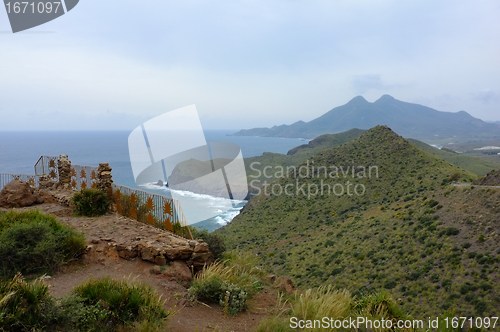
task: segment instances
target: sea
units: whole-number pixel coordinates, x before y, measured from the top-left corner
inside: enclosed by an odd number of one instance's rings
[[[21,174],[34,174],[34,165],[42,155],[57,156],[66,153],[73,164],[96,166],[100,163],[105,162],[109,163],[112,168],[113,182],[119,184],[159,194],[168,195],[168,189],[152,185],[140,186],[136,185],[133,175],[129,157],[128,142],[129,131],[2,131],[0,135],[0,173]],[[265,152],[281,153],[286,154],[291,148],[308,143],[308,139],[228,136],[237,130],[208,130],[204,132],[207,142],[228,142],[238,144],[244,158],[258,156]],[[216,217],[199,221],[192,225],[212,231],[225,225],[235,217],[246,203],[246,200],[233,207],[228,208],[226,200],[208,195],[202,195],[190,192],[180,192],[184,198],[182,207],[185,212],[188,208],[191,215],[199,213],[204,215],[208,212]]]

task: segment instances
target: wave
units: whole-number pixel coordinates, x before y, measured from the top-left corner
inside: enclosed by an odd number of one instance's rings
[[[205,194],[200,194],[188,191],[176,190],[172,190],[169,188],[156,185],[156,183],[147,183],[139,185],[149,191],[155,193],[160,193],[169,197],[177,197],[181,199],[181,204],[185,213],[187,213],[186,216],[191,215],[190,219],[195,223],[201,221],[210,219],[214,222],[222,226],[230,222],[240,211],[247,202],[246,200],[232,200],[225,198],[213,196]],[[207,219],[203,218],[203,216],[208,214],[214,217]]]
[[[201,194],[189,191],[181,190],[174,190],[167,187],[157,185],[154,182],[152,183],[141,184],[140,186],[148,189],[155,190],[165,191],[167,193],[173,193],[176,195],[184,197],[188,197],[196,199],[200,199],[215,201],[227,201],[231,199],[220,197],[214,196],[206,194]],[[233,200],[234,203],[238,205],[242,203],[246,203],[246,200]],[[172,194],[167,196],[172,197]]]
[[[222,213],[214,218],[215,221],[222,226],[226,225],[227,224],[235,218],[240,212],[242,207],[238,207],[240,208],[234,208]]]

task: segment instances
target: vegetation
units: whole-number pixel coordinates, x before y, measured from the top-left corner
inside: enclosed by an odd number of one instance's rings
[[[216,260],[220,259],[226,250],[226,245],[223,238],[217,233],[212,232],[208,232],[208,230],[204,229],[199,229],[195,227],[191,228],[192,235],[194,239],[201,239],[207,243],[208,245]]]
[[[497,263],[500,259],[495,232],[499,210],[500,191],[493,189],[450,186],[451,179],[470,184],[475,175],[435,157],[410,144],[388,128],[379,126],[368,131],[357,139],[315,155],[300,165],[309,169],[309,177],[287,176],[272,183],[265,192],[251,199],[243,211],[231,223],[215,232],[224,236],[230,247],[249,250],[262,258],[261,263],[266,270],[291,276],[295,284],[304,287],[313,287],[329,284],[338,289],[346,288],[355,295],[390,290],[403,310],[416,317],[437,315],[450,308],[456,308],[459,314],[472,316],[491,314],[500,304],[498,280],[500,276]],[[317,171],[320,166],[354,166],[355,170],[361,170],[360,166],[378,166],[379,177],[344,176],[334,177],[320,177],[313,173],[312,164]],[[315,194],[307,197],[308,186],[321,186],[322,182],[331,186],[339,184],[363,185],[366,190],[362,195]],[[274,185],[283,187],[297,184],[304,185],[305,195],[294,190],[293,195],[274,195],[270,189]],[[467,281],[473,288],[461,288]],[[483,291],[482,284],[491,290]]]
[[[98,216],[106,214],[109,210],[110,206],[109,198],[108,198],[106,193],[100,190],[96,189],[83,189],[79,192],[74,194],[72,198],[72,202],[78,214],[85,216]]]
[[[39,279],[27,283],[18,273],[12,280],[0,281],[0,330],[10,332],[31,331],[158,331],[165,326],[165,318],[170,314],[163,311],[163,303],[149,286],[123,281],[117,281],[108,279],[90,280],[74,289],[72,295],[62,299],[53,298],[48,291],[48,287]]]
[[[276,180],[275,172],[268,172],[264,174],[263,169],[270,166],[273,170],[279,167],[286,168],[290,166],[297,166],[316,154],[339,146],[355,139],[367,131],[358,129],[352,129],[348,131],[336,134],[324,134],[312,140],[307,144],[299,146],[288,151],[287,155],[276,153],[265,153],[260,156],[245,158],[245,163],[247,178],[250,185],[249,190],[252,196],[258,193],[257,189]],[[466,154],[461,154],[445,149],[438,149],[420,141],[413,139],[408,139],[408,142],[417,147],[464,170],[471,172],[477,175],[484,175],[492,169],[500,169],[500,160],[486,157]],[[457,172],[446,178],[446,182],[456,181],[460,179],[460,173]]]
[[[0,278],[11,278],[19,272],[24,274],[35,273],[43,273],[53,271],[82,253],[85,247],[85,243],[83,235],[76,232],[72,229],[59,223],[55,217],[42,214],[38,211],[28,211],[19,213],[13,211],[0,215],[0,258]]]
[[[188,292],[190,299],[204,301],[211,303],[217,303],[223,307],[224,311],[232,315],[236,315],[240,311],[246,309],[248,299],[253,297],[263,286],[263,271],[257,268],[257,264],[258,258],[248,252],[244,254],[232,252],[225,255],[223,262],[217,262],[207,267],[200,273],[196,275]]]
[[[91,327],[97,331],[113,331],[119,326],[129,325],[135,322],[145,322],[153,324],[165,319],[168,315],[163,308],[164,302],[158,297],[150,286],[140,283],[130,283],[125,280],[119,281],[107,278],[97,280],[91,279],[81,285],[76,287],[73,292],[82,302],[86,307],[94,309],[95,313],[92,318],[92,323],[85,326],[86,329]]]
[[[276,307],[271,315],[263,319],[254,331],[259,332],[291,332],[302,326],[301,331],[347,331],[351,332],[360,331],[388,331],[426,332],[430,331],[427,319],[415,319],[405,314],[395,300],[387,292],[364,294],[357,297],[352,295],[346,290],[335,290],[330,286],[322,286],[316,289],[309,289],[303,293],[296,294],[283,301],[283,294],[279,295]],[[437,332],[461,332],[460,328],[452,327],[452,319],[458,317],[454,310],[447,310],[437,318]],[[336,328],[333,322],[356,321],[361,317],[365,319],[365,323],[360,323],[359,329],[348,324],[344,327]],[[391,321],[391,327],[387,327],[388,323],[378,328],[373,328],[375,320],[379,322]],[[397,328],[397,321],[402,321],[411,327]],[[477,328],[469,328],[468,331],[482,331]],[[324,316],[328,318],[327,322],[323,321]]]
[[[335,326],[315,326],[311,323],[311,327],[307,327],[307,321],[312,322],[317,321],[322,322],[323,317],[327,317],[332,320],[337,320],[342,321],[351,319],[355,320],[359,317],[363,317],[368,320],[390,320],[394,322],[398,320],[406,320],[410,318],[404,313],[396,302],[391,296],[384,292],[375,294],[363,295],[358,297],[352,296],[350,292],[344,289],[342,290],[335,289],[330,285],[326,286],[321,286],[316,289],[308,289],[304,293],[296,294],[284,303],[281,296],[279,300],[280,303],[272,316],[265,319],[261,322],[256,330],[257,332],[286,331],[293,331],[290,325],[294,326],[301,319],[306,327],[302,331],[358,331],[354,328],[335,328]],[[403,329],[381,328],[376,331],[409,331],[412,329]]]
[[[321,135],[315,138],[308,143],[294,148],[288,151],[287,155],[303,154],[308,154],[307,158],[326,149],[336,147],[346,143],[361,136],[366,130],[363,130],[354,128],[344,132],[335,134],[327,134]]]

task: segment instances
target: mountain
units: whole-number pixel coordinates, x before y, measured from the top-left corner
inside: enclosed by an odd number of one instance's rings
[[[335,288],[346,288],[356,294],[366,294],[373,291],[390,290],[404,309],[415,317],[435,316],[445,309],[454,308],[460,316],[492,315],[500,305],[500,273],[497,266],[500,261],[498,245],[500,230],[499,213],[500,190],[466,185],[462,187],[450,185],[454,181],[469,184],[476,176],[414,146],[386,126],[377,126],[343,145],[317,153],[261,190],[260,194],[252,198],[234,220],[216,232],[225,237],[232,247],[251,251],[262,258],[264,268],[271,272],[289,275],[297,285],[307,287],[332,284]]]
[[[387,125],[403,136],[424,140],[464,139],[494,137],[500,137],[500,129],[498,125],[485,122],[470,115],[464,111],[455,113],[443,112],[421,105],[400,101],[388,95],[384,95],[372,104],[359,95],[346,104],[335,108],[323,115],[309,122],[300,121],[290,125],[275,126],[271,128],[258,128],[239,131],[232,135],[239,136],[290,137],[313,138],[323,134],[343,132],[352,128],[368,129],[378,125]]]

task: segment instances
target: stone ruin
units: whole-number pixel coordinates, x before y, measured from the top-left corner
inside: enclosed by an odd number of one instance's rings
[[[98,189],[106,193],[110,199],[112,196],[112,182],[113,184],[112,175],[112,169],[109,165],[109,163],[100,163],[98,168],[97,171],[97,189]]]
[[[58,162],[59,181],[58,184],[64,189],[70,189],[71,179],[71,160],[70,162],[67,155],[60,155]]]

